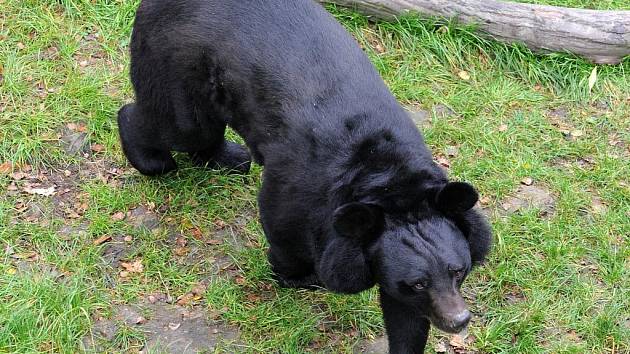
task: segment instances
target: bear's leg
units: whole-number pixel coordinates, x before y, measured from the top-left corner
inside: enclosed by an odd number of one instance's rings
[[[281,287],[288,288],[301,288],[313,290],[324,288],[311,266],[306,265],[298,258],[285,255],[292,253],[274,251],[273,245],[268,253],[268,257],[275,279]]]
[[[392,297],[386,293],[380,288],[380,300],[387,334],[389,343],[389,354],[420,354],[424,352],[430,328],[430,322],[420,314],[417,310],[410,306],[402,303]]]
[[[144,117],[135,104],[127,104],[119,110],[117,119],[118,123],[121,142],[124,154],[132,165],[140,172],[145,175],[150,176],[160,175],[176,169],[177,166],[169,150],[156,148],[155,140],[160,140],[155,131],[151,128],[153,123]]]
[[[375,281],[361,244],[352,239],[341,237],[335,237],[326,248],[320,260],[318,267],[318,273],[322,281],[328,289],[335,292],[352,294],[361,292],[374,286]]]
[[[245,147],[239,144],[221,139],[222,141],[217,148],[203,151],[198,151],[190,154],[191,158],[195,164],[202,167],[206,167],[214,169],[224,169],[238,173],[245,174],[250,170],[251,158],[249,152]]]

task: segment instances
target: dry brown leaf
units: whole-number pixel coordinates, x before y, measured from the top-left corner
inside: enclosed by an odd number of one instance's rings
[[[132,273],[139,273],[143,272],[143,270],[142,259],[136,259],[136,260],[129,262],[122,262],[120,263],[121,265],[127,272]]]
[[[187,241],[185,237],[180,236],[176,238],[176,242],[177,246],[181,247],[185,247],[187,245]]]
[[[94,240],[93,239],[93,244],[96,245],[100,245],[111,240],[113,238],[109,235],[104,235],[100,237]]]
[[[223,241],[219,239],[210,239],[206,241],[207,244],[212,245],[219,245],[223,243]]]
[[[244,285],[246,283],[245,278],[239,275],[236,275],[235,278],[235,282],[239,285]]]
[[[441,341],[437,343],[434,349],[436,353],[445,353],[447,352],[447,348],[445,342]]]
[[[175,255],[179,257],[182,257],[188,254],[189,250],[187,247],[176,247],[173,252],[174,252]]]
[[[190,230],[191,233],[193,238],[194,238],[197,240],[203,240],[203,235],[202,231],[198,228],[194,228]]]
[[[202,296],[200,295],[204,295],[207,289],[207,287],[205,284],[201,283],[197,285],[191,290],[192,294]]]
[[[11,173],[13,169],[13,164],[10,162],[6,162],[1,164],[0,165],[0,174],[2,174],[7,175]]]
[[[55,186],[51,186],[47,188],[34,188],[30,186],[25,186],[23,190],[25,192],[29,194],[35,195],[48,196],[52,196],[56,193],[55,190]]]
[[[184,306],[188,305],[193,299],[194,297],[195,296],[191,293],[186,293],[178,298],[176,302],[178,304],[176,305]]]
[[[449,160],[445,157],[443,156],[439,156],[436,158],[436,162],[440,165],[446,168],[450,168],[451,164]]]
[[[450,340],[449,344],[453,347],[458,348],[467,348],[467,346],[466,339],[463,337],[459,335],[453,335]]]
[[[580,130],[574,130],[570,132],[570,135],[573,137],[577,137],[575,138],[582,137],[584,134],[584,132]]]
[[[23,172],[15,172],[11,174],[11,178],[16,181],[18,181],[26,178],[27,176],[28,178],[28,174],[27,174]]]
[[[116,212],[111,216],[112,220],[116,221],[120,221],[124,220],[126,216],[124,212]]]
[[[247,295],[247,299],[249,302],[253,302],[255,303],[260,301],[261,299],[261,297],[259,295],[250,293],[250,294]]]
[[[38,254],[36,252],[30,251],[31,252],[27,252],[15,253],[10,256],[15,259],[26,260],[35,260],[38,258]]]
[[[458,74],[459,78],[466,81],[470,80],[470,74],[466,71],[462,71],[464,70],[458,72]]]
[[[105,149],[103,145],[101,144],[92,144],[91,147],[90,147],[93,152],[98,153],[102,152]]]

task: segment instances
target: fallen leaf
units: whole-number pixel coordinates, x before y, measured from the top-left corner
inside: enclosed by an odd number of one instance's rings
[[[589,92],[591,91],[595,84],[597,80],[597,66],[595,66],[592,71],[589,77],[588,82],[588,86]]]
[[[15,173],[11,173],[11,177],[13,180],[18,181],[23,179],[29,176],[28,175],[28,174],[21,172],[13,172]]]
[[[137,259],[137,260],[130,262],[122,262],[120,263],[121,265],[127,272],[132,273],[141,273],[143,270],[142,259]]]
[[[105,149],[103,145],[101,144],[92,144],[91,147],[90,147],[93,152],[98,153],[102,152]]]
[[[172,322],[168,324],[169,329],[173,331],[177,330],[181,325],[181,323],[172,323]]]
[[[202,231],[198,228],[194,228],[190,230],[191,233],[193,238],[197,240],[201,240],[203,239],[203,235]]]
[[[508,127],[506,124],[501,124],[498,129],[499,132],[503,132],[507,131]]]
[[[453,335],[450,340],[449,344],[453,347],[458,348],[467,348],[467,344],[465,338],[459,335]]]
[[[197,285],[190,291],[195,295],[204,295],[207,289],[207,287],[205,284],[201,283]]]
[[[187,245],[187,241],[185,237],[180,236],[176,238],[176,244],[180,247],[185,247]]]
[[[20,42],[19,41],[16,45],[16,46],[19,50],[23,50],[26,47],[24,43]]]
[[[185,306],[187,305],[193,300],[194,296],[192,293],[186,293],[178,298],[176,302],[177,304],[181,306]]]
[[[463,70],[458,72],[458,76],[463,80],[467,81],[470,80],[470,75],[467,71],[463,71]]]
[[[13,267],[10,267],[5,270],[5,271],[6,274],[11,275],[15,275],[17,273],[17,269]]]
[[[443,156],[439,156],[436,158],[436,162],[440,165],[446,168],[450,168],[451,165],[449,160],[445,157]]]
[[[128,236],[126,236],[122,239],[126,242],[128,242],[128,243],[133,241],[133,240],[132,236],[126,235]]]
[[[219,239],[209,239],[211,240],[207,240],[206,243],[210,245],[219,245],[223,243],[223,241]]]
[[[261,299],[262,298],[258,295],[250,293],[250,294],[247,295],[247,300],[250,302],[259,302]]]
[[[526,177],[521,180],[521,184],[528,186],[531,186],[533,183],[534,182],[532,178],[530,177]]]
[[[176,247],[174,250],[174,254],[179,257],[182,257],[188,254],[189,250],[187,247]]]
[[[139,316],[135,319],[134,324],[143,324],[147,322],[147,319],[146,318],[142,316]]]
[[[30,251],[32,252],[27,252],[15,253],[10,256],[15,259],[25,260],[36,260],[38,257],[37,253]]]
[[[55,186],[53,186],[46,188],[33,188],[29,186],[26,186],[23,190],[25,192],[29,194],[45,196],[51,196],[55,194]]]
[[[245,282],[245,278],[239,275],[238,275],[236,276],[235,277],[235,282],[239,285],[244,285],[246,281]]]
[[[578,137],[580,137],[584,135],[584,132],[580,130],[574,130],[570,132],[570,135],[577,138]]]
[[[13,164],[10,162],[6,162],[1,164],[0,165],[0,174],[4,174],[7,175],[11,173],[13,169]]]
[[[104,235],[94,240],[93,243],[95,245],[100,245],[111,240],[113,238],[109,235]]]
[[[441,341],[437,343],[434,349],[436,353],[445,353],[447,352],[447,348],[445,342]]]
[[[481,205],[485,205],[483,206],[490,204],[491,200],[489,197],[485,196],[481,197],[479,201]]]
[[[112,220],[116,221],[120,221],[124,220],[126,216],[125,213],[121,212],[116,212],[111,216]]]

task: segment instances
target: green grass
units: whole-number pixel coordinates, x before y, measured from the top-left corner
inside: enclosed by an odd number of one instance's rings
[[[272,280],[266,260],[264,235],[254,215],[261,168],[255,167],[249,176],[239,177],[192,168],[184,158],[177,157],[183,169],[164,178],[146,179],[127,166],[118,143],[115,111],[133,96],[127,75],[129,34],[137,1],[74,0],[38,1],[0,0],[0,73],[0,161],[31,165],[36,170],[59,176],[65,168],[72,170],[72,196],[81,194],[87,208],[77,219],[67,219],[51,198],[2,192],[0,201],[0,353],[78,352],[96,317],[110,316],[116,303],[136,303],[148,294],[162,291],[177,299],[202,280],[212,278],[201,308],[240,329],[245,352],[294,352],[315,351],[350,352],[357,341],[383,334],[375,290],[355,296],[279,289]],[[450,158],[452,177],[473,182],[486,199],[497,239],[487,266],[478,270],[464,286],[477,317],[471,328],[471,350],[486,353],[621,353],[630,351],[629,301],[630,167],[630,58],[617,66],[597,66],[598,80],[591,91],[587,84],[594,65],[568,55],[535,55],[525,48],[481,39],[473,30],[438,21],[405,18],[396,23],[371,24],[361,16],[332,6],[328,9],[355,35],[402,104],[432,112],[445,105],[457,114],[433,114],[423,129],[428,144],[437,156],[456,145],[458,154]],[[144,271],[123,281],[102,259],[103,246],[93,245],[92,240],[104,235],[133,237],[127,260],[142,258]],[[555,198],[555,209],[544,218],[534,209],[506,215],[501,206],[516,191],[524,177],[532,177],[534,185],[549,190]],[[102,152],[88,156],[67,156],[58,140],[68,122],[87,125],[88,142],[104,146]],[[155,204],[164,227],[152,233],[112,219],[111,215],[142,205]],[[194,239],[192,230],[199,229],[206,235],[219,235],[220,224],[237,225],[242,245],[231,242],[210,246]],[[147,339],[133,327],[123,326],[110,343],[115,350],[133,352]],[[204,256],[189,263],[176,254],[171,232],[181,232]],[[562,1],[548,3],[579,7],[628,9],[626,1]],[[211,277],[210,271],[221,254],[233,258],[235,277]],[[106,161],[124,170],[116,185],[103,178],[107,168],[90,168],[88,162]],[[27,221],[21,205],[40,205],[44,211],[37,222]],[[12,176],[0,173],[0,190],[11,188]],[[594,212],[594,200],[604,204],[606,209]],[[434,331],[432,344],[445,338]],[[566,131],[581,131],[581,136],[569,137]],[[81,178],[77,168],[91,173]],[[69,224],[74,232],[61,232]],[[460,78],[463,70],[471,79]]]

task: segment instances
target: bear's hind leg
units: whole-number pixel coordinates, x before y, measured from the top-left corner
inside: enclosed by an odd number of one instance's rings
[[[169,150],[162,150],[155,147],[155,143],[151,143],[159,138],[151,128],[153,124],[143,116],[135,104],[127,104],[119,110],[117,119],[122,148],[125,155],[134,168],[144,175],[151,176],[161,175],[176,169],[177,165]]]
[[[322,289],[323,285],[311,267],[306,266],[299,260],[280,255],[273,253],[273,246],[268,254],[268,258],[271,265],[272,266],[273,276],[280,286],[284,288],[299,288],[313,290]]]

